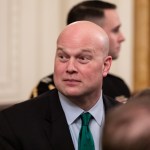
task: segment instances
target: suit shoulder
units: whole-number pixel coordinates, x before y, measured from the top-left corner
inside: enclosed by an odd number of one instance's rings
[[[52,100],[54,96],[54,100],[55,99],[56,99],[55,97],[57,97],[57,92],[56,90],[52,91],[54,90],[50,91],[49,91],[40,95],[40,96],[30,99],[24,101],[9,107],[10,108],[7,108],[1,111],[1,113],[9,116],[16,116],[21,117],[23,114],[23,116],[27,116],[42,115],[43,111],[44,113],[46,109],[48,109],[49,104]],[[51,94],[52,93],[54,94]]]

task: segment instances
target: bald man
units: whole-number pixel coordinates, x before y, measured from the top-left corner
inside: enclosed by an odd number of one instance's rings
[[[104,1],[97,1],[90,0],[86,1],[83,1],[79,3],[72,7],[68,13],[67,18],[66,24],[69,24],[73,22],[78,21],[84,20],[93,22],[102,27],[107,34],[109,38],[109,55],[112,56],[112,60],[116,60],[119,56],[121,50],[121,46],[125,39],[123,34],[121,31],[121,21],[119,17],[119,15],[117,11],[117,7],[115,4],[106,2]],[[130,90],[124,81],[119,77],[113,74],[109,73],[103,80],[103,93],[107,95],[118,101],[125,103],[130,96],[131,95]],[[35,97],[45,92],[55,88],[54,80],[53,78],[53,74],[48,74],[50,75],[46,76],[40,80],[36,87],[32,90],[31,97]]]
[[[91,119],[89,125],[90,133],[91,133],[94,145],[92,145],[94,150],[101,150],[101,144],[100,139],[106,111],[110,108],[118,104],[117,102],[102,94],[102,85],[103,79],[107,74],[111,65],[112,57],[108,56],[109,44],[108,36],[102,28],[92,22],[86,21],[79,21],[66,26],[57,39],[57,46],[55,58],[54,73],[54,80],[56,87],[56,89],[49,91],[34,99],[23,102],[4,110],[0,114],[0,146],[1,150],[73,150],[79,150],[79,143],[78,145],[80,131],[82,122],[80,116],[85,113],[89,114]]]

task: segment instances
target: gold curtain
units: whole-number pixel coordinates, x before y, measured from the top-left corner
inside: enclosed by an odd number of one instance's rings
[[[135,37],[133,38],[135,39],[134,46],[134,78],[133,76],[134,82],[134,92],[136,92],[146,88],[150,87],[150,4],[149,0],[134,0],[135,11],[134,32]]]

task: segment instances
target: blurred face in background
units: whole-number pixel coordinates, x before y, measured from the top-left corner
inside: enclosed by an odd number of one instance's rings
[[[101,27],[103,28],[108,35],[110,43],[109,44],[109,55],[112,56],[112,59],[117,59],[119,55],[121,46],[121,43],[125,40],[124,36],[121,32],[120,29],[121,25],[119,17],[117,11],[114,9],[105,9],[104,12],[105,16]]]

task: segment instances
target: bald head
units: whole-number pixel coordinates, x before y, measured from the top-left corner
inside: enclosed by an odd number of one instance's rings
[[[105,31],[99,26],[94,23],[93,23],[89,21],[78,21],[73,23],[72,23],[65,27],[63,31],[60,34],[57,41],[57,45],[61,39],[61,42],[67,40],[69,45],[69,42],[73,40],[77,43],[82,41],[83,39],[84,41],[85,45],[87,40],[87,43],[92,43],[98,47],[99,45],[100,47],[100,48],[107,56],[109,49],[109,40],[107,35]]]

